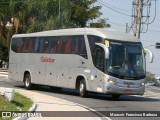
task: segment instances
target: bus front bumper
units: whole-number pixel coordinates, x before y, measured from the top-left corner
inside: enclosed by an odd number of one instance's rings
[[[135,88],[121,87],[113,85],[111,86],[106,87],[106,94],[120,94],[135,95],[144,95],[145,89],[145,87],[144,86],[137,88]]]

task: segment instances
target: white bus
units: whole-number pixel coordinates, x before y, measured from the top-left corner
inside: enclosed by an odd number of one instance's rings
[[[107,94],[111,94],[113,98],[119,98],[122,94],[137,95],[143,95],[145,90],[145,59],[144,50],[140,41],[136,38],[121,32],[114,31],[101,28],[77,28],[73,29],[67,29],[48,31],[34,33],[28,34],[17,34],[12,37],[10,52],[9,63],[9,78],[13,80],[19,81],[23,81],[26,89],[31,89],[35,84],[51,86],[52,87],[62,87],[66,88],[79,89],[80,96],[85,97],[88,92],[94,92]]]

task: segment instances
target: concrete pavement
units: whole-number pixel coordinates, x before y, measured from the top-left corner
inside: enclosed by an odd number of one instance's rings
[[[93,113],[90,113],[86,111],[88,111],[87,109],[82,107],[75,103],[58,98],[54,97],[39,93],[33,91],[23,90],[16,89],[16,91],[23,95],[28,97],[32,99],[30,100],[33,100],[37,106],[36,112],[41,111],[45,113],[45,110],[47,114],[47,111],[52,111],[54,115],[54,110],[55,112],[58,111],[77,111],[77,112],[81,111],[85,111],[88,113],[86,114],[91,114],[88,116],[94,116]],[[29,120],[37,120],[35,119],[44,120],[46,119],[49,120],[47,119],[54,120],[52,119],[57,120],[81,120],[82,118],[82,117],[56,117],[52,116],[54,117],[50,117],[44,116],[44,118],[42,114],[42,118],[40,117],[41,118],[33,117],[29,118]],[[100,118],[94,117],[83,117],[84,118],[82,119],[89,120],[100,120]],[[63,112],[62,113],[63,115]]]
[[[44,119],[49,120],[47,119],[54,120],[76,120],[74,119],[81,120],[81,119],[88,120],[99,120],[103,118],[95,117],[91,117],[96,115],[93,115],[93,113],[89,112],[86,112],[92,110],[84,106],[62,99],[47,95],[39,93],[33,91],[18,89],[15,90],[20,93],[26,96],[33,100],[37,106],[36,112],[40,112],[44,113],[46,110],[46,113],[51,113],[51,115],[52,117],[43,116],[43,113],[41,118],[37,117],[30,117],[29,120],[37,120],[35,119],[46,120]],[[92,116],[90,117],[63,117],[66,112],[64,111],[87,111],[85,112],[89,115],[87,116]],[[160,94],[160,93],[155,93],[153,90],[153,92],[147,89],[144,96],[140,96],[142,97],[151,98],[159,98]],[[56,111],[61,111],[60,113],[62,114],[61,117],[54,117]],[[0,76],[3,75],[7,76],[7,72],[6,74],[2,74],[5,72],[0,72]],[[102,119],[107,119],[109,120],[111,118],[106,118],[108,117]],[[79,112],[80,114],[82,113],[80,112]],[[48,112],[51,111],[53,112]],[[159,89],[158,87],[157,89]],[[6,80],[7,82],[7,79]]]
[[[92,110],[86,107],[69,101],[58,98],[51,96],[43,94],[29,90],[16,89],[16,93],[17,92],[33,100],[36,105],[36,110],[35,110],[37,113],[41,111],[47,114],[47,111],[52,111],[53,113],[59,111],[61,111],[62,115],[62,117],[60,116],[56,117],[52,116],[52,113],[50,112],[52,117],[43,116],[43,114],[42,113],[42,117],[31,117],[27,119],[32,120],[38,120],[36,119],[43,120],[75,120],[82,120],[80,119],[87,120],[101,120],[101,118],[99,117],[93,117],[96,115],[92,112],[89,112],[90,110],[93,111]],[[80,113],[80,114],[82,113],[78,111],[86,111],[88,117],[63,117],[63,112],[65,115],[65,111],[76,111]],[[0,76],[6,76],[8,75],[8,71],[6,70],[0,70]],[[23,118],[18,118],[18,120],[21,119]],[[105,118],[108,119],[110,118]]]

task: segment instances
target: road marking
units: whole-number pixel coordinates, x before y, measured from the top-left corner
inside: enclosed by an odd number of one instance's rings
[[[75,104],[88,110],[93,112],[94,114],[94,112],[102,117],[99,118],[103,120],[105,119],[108,120],[113,120],[111,119],[108,117],[107,117],[99,112],[97,112],[97,111],[93,109],[88,107],[81,104],[70,101],[71,102],[74,104]],[[67,101],[68,101],[68,100],[67,99]]]
[[[0,76],[4,76],[8,77],[8,75],[4,74],[0,74]]]

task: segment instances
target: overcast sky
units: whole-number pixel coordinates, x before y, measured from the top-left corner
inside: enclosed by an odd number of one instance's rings
[[[108,23],[112,24],[111,25],[111,29],[114,29],[125,32],[126,28],[126,23],[128,23],[130,27],[132,23],[132,16],[131,18],[132,12],[132,1],[134,0],[97,0],[99,1],[95,4],[102,6],[102,7],[101,11],[103,15],[100,17],[107,19]],[[156,41],[160,43],[160,7],[159,9],[160,4],[160,0],[157,0],[156,5],[156,16],[155,21],[151,24],[149,25],[147,33],[142,33],[141,36],[140,40],[141,40],[144,47],[151,45],[155,45]],[[160,76],[160,49],[155,49],[155,46],[150,46],[152,47],[148,47],[154,54],[154,60],[152,64],[150,63],[148,57],[147,58],[147,71],[149,71],[156,75],[156,76]],[[155,4],[154,0],[152,0],[151,5],[151,9],[150,20],[151,22],[155,15]],[[147,10],[145,6],[144,12],[144,16],[146,16],[146,10]],[[144,30],[146,30],[147,25],[144,25]],[[131,29],[130,34],[133,34],[133,32]],[[145,1],[147,0],[143,0]]]

